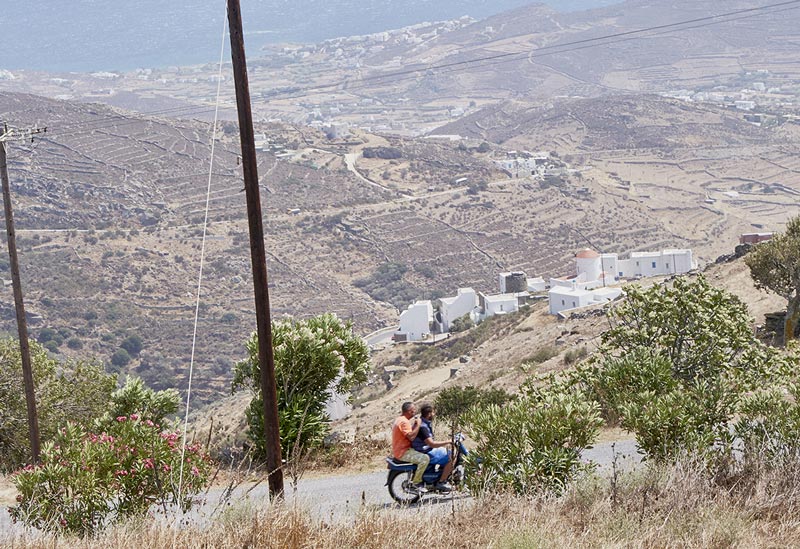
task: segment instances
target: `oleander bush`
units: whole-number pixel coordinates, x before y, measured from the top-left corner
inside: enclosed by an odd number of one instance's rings
[[[132,415],[115,417],[111,422],[97,422],[92,430],[75,423],[69,423],[59,431],[57,436],[43,446],[40,464],[30,465],[13,475],[12,480],[18,491],[17,504],[9,509],[13,520],[48,532],[65,532],[82,536],[93,534],[109,524],[145,514],[153,506],[177,505],[185,511],[192,506],[194,496],[207,484],[211,462],[196,443],[182,446],[179,433],[162,429],[157,423]]]
[[[581,452],[592,444],[597,437],[602,423],[599,406],[579,394],[543,389],[529,389],[526,394],[501,406],[496,404],[474,408],[469,412],[466,422],[468,434],[475,444],[468,458],[467,486],[475,493],[509,491],[518,494],[529,494],[539,492],[560,492],[577,476],[592,466],[581,462]]]

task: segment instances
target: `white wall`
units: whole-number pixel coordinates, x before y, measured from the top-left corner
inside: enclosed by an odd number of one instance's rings
[[[519,310],[518,299],[516,294],[498,294],[500,295],[485,296],[485,307],[484,314],[486,318],[499,314],[515,312]]]
[[[601,270],[607,273],[608,278],[606,280],[606,285],[616,280],[619,276],[618,255],[615,253],[609,253],[607,254],[601,254]]]
[[[554,287],[549,290],[549,302],[551,314],[557,314],[561,311],[587,306],[593,302],[593,295],[591,291],[586,290],[561,287]]]
[[[691,249],[668,249],[658,252],[632,252],[630,259],[618,261],[618,272],[623,272],[622,276],[628,278],[639,276],[650,276],[676,274],[682,274],[696,268]]]
[[[579,277],[582,275],[584,276],[583,280],[590,281],[594,281],[600,279],[601,265],[601,258],[599,257],[585,258],[576,257],[576,271]]]
[[[531,278],[530,276],[527,280],[527,288],[529,292],[541,292],[546,290],[546,281],[541,277]]]
[[[408,341],[419,341],[428,337],[430,333],[430,323],[433,319],[433,310],[431,302],[428,300],[423,301],[419,301],[409,306],[406,311],[403,311],[400,316],[400,325],[398,333],[405,334]]]
[[[442,321],[442,327],[445,332],[449,332],[451,324],[454,320],[472,312],[478,304],[478,300],[477,293],[471,288],[459,288],[456,296],[449,298],[442,298],[440,301],[441,305],[440,309]]]

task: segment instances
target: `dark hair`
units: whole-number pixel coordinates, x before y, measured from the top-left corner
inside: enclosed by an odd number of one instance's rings
[[[425,403],[421,406],[420,411],[420,415],[423,417],[427,417],[432,412],[434,408],[433,407],[430,403]]]
[[[404,402],[402,405],[401,409],[402,413],[406,413],[407,412],[414,406],[413,402]]]

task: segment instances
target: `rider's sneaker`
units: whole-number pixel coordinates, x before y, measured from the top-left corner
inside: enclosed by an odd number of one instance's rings
[[[448,483],[444,482],[437,482],[434,487],[437,492],[446,493],[452,491],[452,487]]]
[[[420,495],[424,494],[428,492],[428,490],[425,486],[424,482],[420,482],[422,483],[415,484],[411,484],[410,486],[410,490],[415,493]]]

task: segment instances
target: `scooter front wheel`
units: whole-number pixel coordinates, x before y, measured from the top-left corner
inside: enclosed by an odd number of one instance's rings
[[[416,503],[422,496],[413,490],[412,476],[413,472],[397,471],[390,471],[387,482],[389,493],[394,500],[399,503],[405,505]]]

